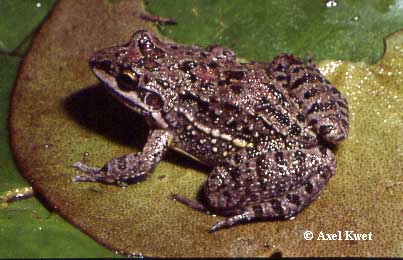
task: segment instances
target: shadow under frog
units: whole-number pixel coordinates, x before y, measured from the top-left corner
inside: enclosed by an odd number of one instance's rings
[[[129,146],[139,150],[143,149],[149,130],[149,128],[144,118],[128,108],[111,96],[105,88],[102,83],[100,83],[80,90],[69,96],[63,101],[63,105],[69,116],[81,125],[99,134],[103,135],[109,139],[120,144]],[[186,167],[192,168],[207,173],[211,171],[211,167],[206,166],[180,153],[170,150],[163,159],[174,164],[180,164]]]

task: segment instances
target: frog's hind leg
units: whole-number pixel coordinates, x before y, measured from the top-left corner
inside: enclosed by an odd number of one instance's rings
[[[214,173],[209,179],[205,188],[205,192],[208,199],[208,206],[216,209],[220,211],[228,212],[233,211],[230,217],[218,222],[211,227],[210,232],[216,231],[222,228],[227,228],[243,222],[249,222],[256,219],[288,219],[294,216],[302,210],[318,197],[320,192],[335,171],[336,163],[334,154],[328,149],[324,147],[317,147],[315,148],[290,151],[276,152],[261,156],[256,162],[254,167],[249,166],[251,170],[245,174],[227,171],[220,174]]]
[[[306,65],[300,60],[293,56],[284,54],[275,58],[272,62],[270,66],[269,72],[274,78],[282,83],[284,88],[295,96],[307,119],[308,124],[312,126],[315,131],[326,141],[335,144],[337,144],[347,137],[349,126],[349,118],[347,101],[342,97],[340,92],[324,77],[316,67],[314,63],[310,59]]]

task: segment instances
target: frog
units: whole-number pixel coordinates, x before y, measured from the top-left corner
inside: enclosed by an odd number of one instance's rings
[[[224,217],[209,228],[210,232],[259,220],[292,219],[316,199],[336,170],[336,160],[334,149],[348,136],[349,124],[348,103],[341,93],[325,78],[310,57],[304,61],[290,54],[280,54],[268,62],[239,62],[233,50],[219,45],[212,45],[204,48],[197,45],[186,46],[173,42],[161,40],[153,33],[147,30],[139,30],[133,34],[128,43],[99,50],[90,57],[89,66],[111,95],[131,110],[143,116],[150,130],[143,151],[128,154],[112,159],[99,169],[77,161],[73,166],[84,174],[73,177],[73,182],[98,182],[124,187],[144,180],[152,173],[169,149],[175,150],[209,167],[211,171],[201,189],[201,200],[191,200],[179,194],[172,194],[172,198],[193,209]]]

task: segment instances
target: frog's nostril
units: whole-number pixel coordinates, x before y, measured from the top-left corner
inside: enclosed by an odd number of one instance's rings
[[[97,63],[96,59],[92,57],[89,61],[89,66],[91,67],[95,67]]]

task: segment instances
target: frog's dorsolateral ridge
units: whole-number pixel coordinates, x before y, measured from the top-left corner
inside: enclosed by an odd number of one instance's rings
[[[284,54],[278,56],[270,63],[238,63],[232,50],[219,46],[204,48],[193,46],[189,47],[161,41],[144,29],[135,33],[127,44],[98,51],[91,58],[89,63],[94,73],[106,86],[112,95],[128,107],[146,117],[151,130],[143,151],[113,159],[101,168],[90,167],[78,162],[73,165],[87,174],[74,177],[74,181],[95,181],[123,186],[143,180],[150,174],[169,148],[175,149],[213,168],[203,189],[204,203],[193,201],[177,195],[173,197],[193,208],[212,212],[228,217],[213,226],[211,231],[256,219],[286,219],[294,216],[317,198],[326,183],[335,172],[336,164],[335,156],[329,148],[338,144],[347,137],[349,123],[347,103],[338,90],[329,83],[310,60],[306,63],[293,56]]]

